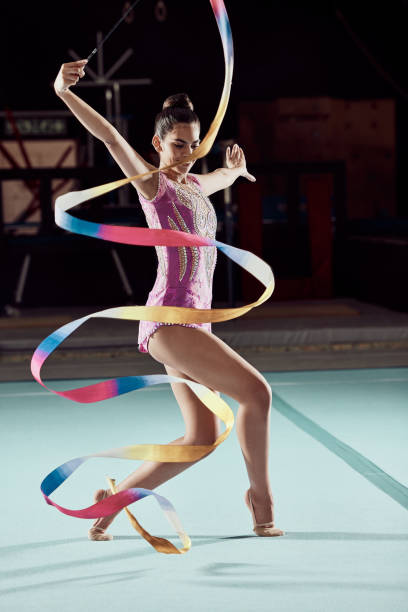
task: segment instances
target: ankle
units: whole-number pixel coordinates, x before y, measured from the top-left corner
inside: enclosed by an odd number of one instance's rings
[[[117,513],[110,515],[101,517],[96,519],[92,526],[92,527],[96,527],[105,530],[109,527],[118,513]]]
[[[273,496],[271,490],[259,489],[252,487],[248,490],[251,497],[252,502],[256,505],[266,506],[266,505],[270,506],[274,506]]]

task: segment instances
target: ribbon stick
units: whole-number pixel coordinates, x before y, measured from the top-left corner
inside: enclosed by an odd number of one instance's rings
[[[191,543],[180,522],[173,506],[167,499],[147,489],[135,488],[117,492],[114,481],[109,479],[112,496],[81,510],[72,510],[59,506],[49,497],[83,463],[92,457],[108,457],[165,462],[193,462],[205,456],[227,438],[234,424],[234,416],[228,404],[209,389],[195,381],[164,375],[131,376],[112,379],[66,391],[56,391],[47,387],[41,379],[41,367],[50,354],[71,334],[88,319],[96,317],[179,323],[219,322],[239,317],[267,300],[274,290],[274,275],[269,265],[251,252],[205,237],[180,231],[104,225],[75,218],[68,211],[75,206],[118,188],[142,176],[160,171],[156,170],[96,187],[66,194],[57,198],[55,206],[55,219],[58,226],[72,232],[117,243],[150,246],[209,246],[216,247],[258,280],[265,288],[259,300],[237,308],[211,309],[201,309],[167,306],[132,306],[111,308],[91,314],[62,326],[41,342],[33,354],[31,368],[34,378],[44,387],[56,394],[74,401],[84,403],[96,402],[157,384],[179,382],[186,383],[206,407],[223,421],[225,429],[213,444],[200,446],[143,444],[113,449],[68,461],[51,472],[42,482],[41,490],[47,503],[68,515],[86,519],[108,516],[124,508],[133,526],[157,551],[168,554],[181,554],[189,550]],[[225,81],[220,103],[214,120],[199,147],[187,159],[197,159],[206,155],[212,146],[226,111],[230,93],[233,65],[233,52],[231,32],[223,0],[210,0],[217,22],[223,46],[225,62]],[[183,545],[180,549],[167,540],[149,535],[130,512],[127,506],[147,496],[153,496],[156,500],[179,536]]]

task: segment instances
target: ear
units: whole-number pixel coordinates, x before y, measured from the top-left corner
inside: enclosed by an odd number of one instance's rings
[[[156,133],[153,137],[152,142],[152,144],[154,148],[158,153],[162,152],[163,149],[162,148],[160,139],[158,135]]]

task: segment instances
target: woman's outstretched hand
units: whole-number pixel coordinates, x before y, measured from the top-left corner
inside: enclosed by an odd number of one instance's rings
[[[241,169],[240,177],[241,176],[245,178],[252,182],[256,181],[256,178],[247,171],[245,157],[242,149],[235,143],[232,148],[232,149],[228,146],[226,150],[226,164],[228,168],[232,168]]]
[[[54,88],[57,95],[60,95],[68,90],[71,86],[76,84],[81,77],[85,76],[84,68],[87,62],[87,59],[66,63],[62,65],[54,83]]]

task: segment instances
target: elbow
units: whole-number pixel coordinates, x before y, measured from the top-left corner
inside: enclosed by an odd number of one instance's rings
[[[119,134],[117,130],[113,126],[109,125],[104,135],[103,140],[104,143],[108,148],[117,145],[119,141]]]

